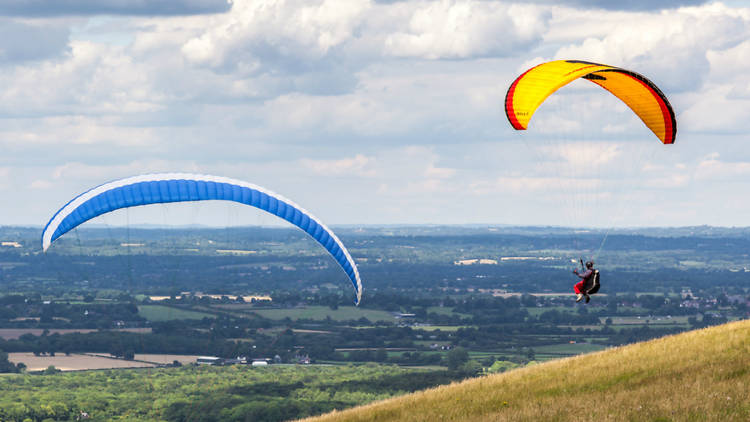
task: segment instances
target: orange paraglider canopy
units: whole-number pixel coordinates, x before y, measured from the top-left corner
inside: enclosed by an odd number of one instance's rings
[[[537,108],[554,92],[577,78],[584,78],[606,89],[626,104],[665,145],[674,143],[676,132],[676,119],[670,103],[658,87],[642,75],[628,70],[607,65],[583,61],[569,60],[559,60],[541,64],[526,71],[512,83],[506,95],[505,106],[506,114],[512,126],[518,130],[526,130],[530,120]]]

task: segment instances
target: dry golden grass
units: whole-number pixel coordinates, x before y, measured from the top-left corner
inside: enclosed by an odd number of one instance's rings
[[[501,374],[473,379],[310,419],[305,421],[431,421],[750,421],[750,321],[745,320],[650,341],[541,364]]]

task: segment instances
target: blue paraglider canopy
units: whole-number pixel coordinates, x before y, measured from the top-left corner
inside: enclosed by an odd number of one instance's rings
[[[293,224],[308,234],[327,250],[345,272],[353,284],[356,295],[355,303],[359,304],[362,293],[362,283],[355,262],[343,244],[331,230],[314,216],[291,201],[275,193],[250,183],[223,177],[180,173],[166,173],[135,176],[110,182],[94,188],[76,197],[55,213],[46,226],[42,234],[42,247],[45,252],[56,239],[83,223],[98,216],[118,209],[160,203],[212,200],[220,200],[231,201],[255,207],[277,216]]]

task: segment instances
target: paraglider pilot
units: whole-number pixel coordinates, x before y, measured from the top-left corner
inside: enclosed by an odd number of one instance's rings
[[[582,279],[574,285],[574,290],[577,296],[576,302],[579,302],[585,298],[585,303],[590,302],[590,295],[596,293],[599,289],[599,272],[594,267],[594,261],[587,261],[585,265],[586,270],[580,274],[576,268],[572,272]]]

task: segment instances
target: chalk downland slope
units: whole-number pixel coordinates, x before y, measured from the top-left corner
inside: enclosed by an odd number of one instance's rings
[[[501,374],[477,378],[317,417],[305,421],[506,421],[750,421],[750,319],[593,353],[540,364]]]

